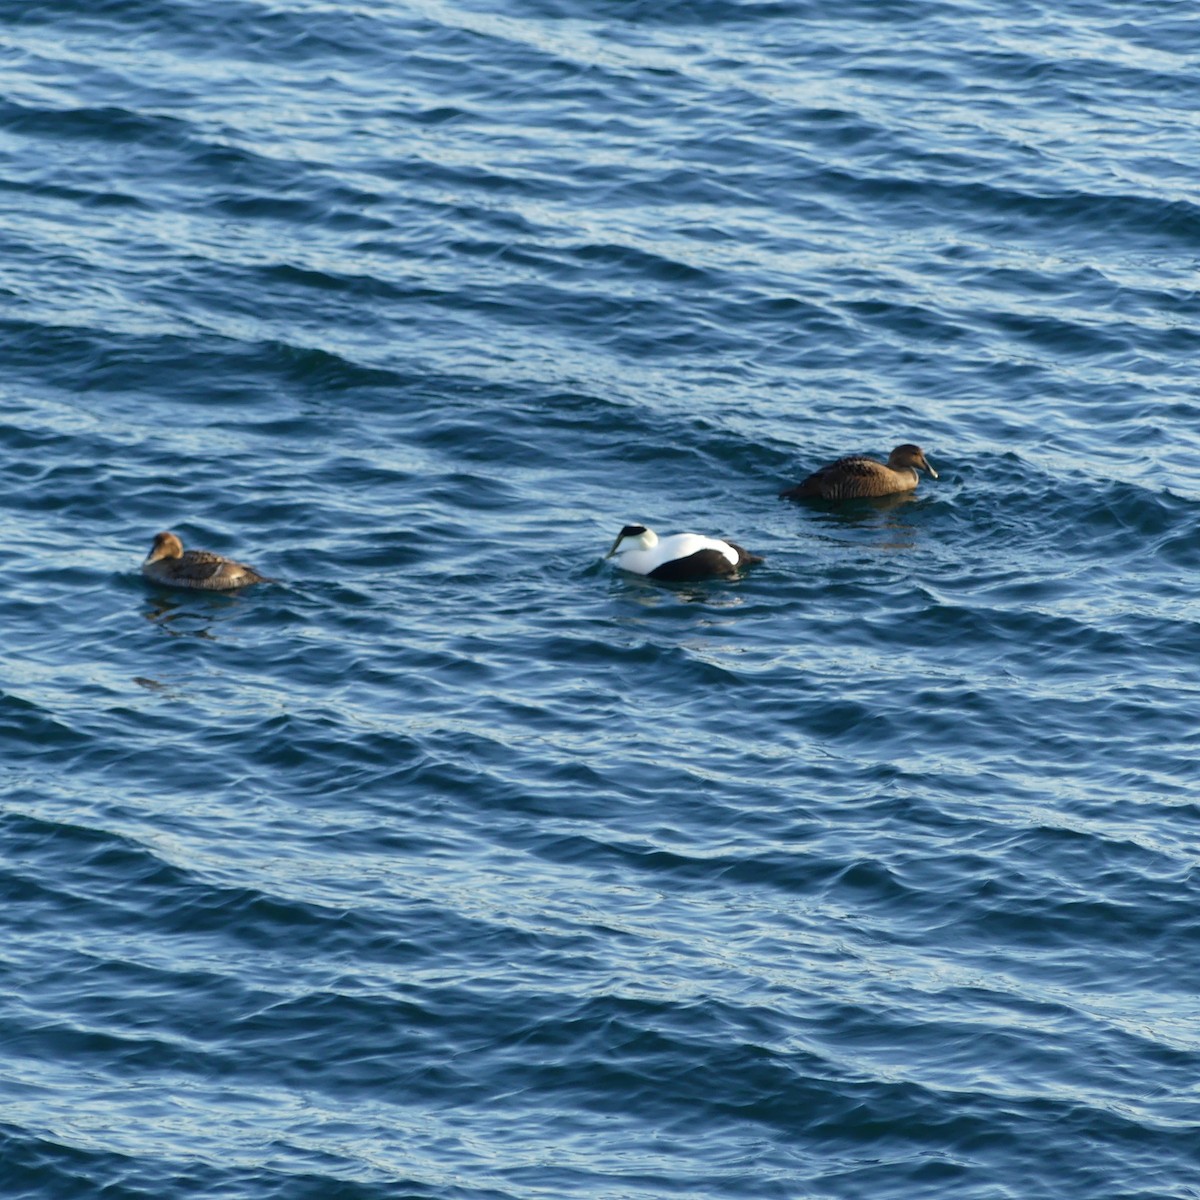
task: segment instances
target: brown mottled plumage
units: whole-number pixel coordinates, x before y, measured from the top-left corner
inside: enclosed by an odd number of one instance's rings
[[[176,587],[212,590],[229,590],[252,584],[272,581],[250,567],[208,551],[184,550],[180,540],[174,533],[162,532],[156,536],[151,551],[143,562],[142,571],[146,577],[156,582]]]
[[[939,476],[927,460],[921,448],[913,444],[903,444],[893,449],[886,464],[861,456],[849,456],[823,466],[794,487],[780,493],[781,498],[838,500],[877,497],[914,490],[918,483],[918,470],[926,471],[935,480]]]

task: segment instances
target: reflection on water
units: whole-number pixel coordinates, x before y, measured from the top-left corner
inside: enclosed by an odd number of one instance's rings
[[[187,636],[215,640],[212,627],[216,620],[228,612],[229,606],[239,599],[236,594],[201,592],[182,595],[172,592],[156,591],[141,615],[171,636]]]
[[[799,502],[811,510],[819,527],[809,530],[817,539],[842,543],[851,540],[838,533],[853,533],[856,546],[864,544],[861,533],[872,535],[865,544],[887,551],[911,550],[917,545],[921,526],[912,519],[920,509],[907,507],[911,505],[923,506],[923,498],[910,491],[886,496],[842,501],[813,500]]]
[[[748,578],[745,573],[722,579],[695,581],[666,581],[617,570],[613,579],[613,591],[624,593],[645,606],[657,606],[675,599],[688,603],[700,603],[718,607],[733,607],[745,603],[733,586]]]
[[[867,497],[838,501],[822,500],[791,501],[795,504],[799,504],[848,523],[860,523],[880,514],[917,502],[923,498],[912,492],[902,492],[878,497]]]
[[[178,689],[159,680],[143,676],[134,676],[131,681],[150,693],[166,697],[175,697],[178,693]]]

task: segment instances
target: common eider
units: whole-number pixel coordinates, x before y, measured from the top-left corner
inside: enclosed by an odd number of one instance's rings
[[[143,575],[158,583],[184,588],[215,590],[229,590],[252,584],[272,581],[250,567],[209,551],[197,550],[184,551],[180,539],[172,532],[161,532],[155,537],[153,545],[142,566]]]
[[[848,456],[823,466],[794,487],[780,493],[780,497],[794,500],[812,498],[830,500],[879,497],[915,490],[919,481],[918,470],[925,471],[935,480],[939,475],[929,463],[920,447],[913,444],[903,444],[893,448],[886,464],[861,456]]]
[[[618,566],[623,570],[661,580],[678,581],[709,577],[733,576],[741,567],[765,561],[762,557],[749,553],[736,543],[692,533],[675,534],[660,539],[653,531],[641,525],[626,525],[620,532],[606,558],[616,557]],[[618,549],[626,538],[635,543],[618,554]]]

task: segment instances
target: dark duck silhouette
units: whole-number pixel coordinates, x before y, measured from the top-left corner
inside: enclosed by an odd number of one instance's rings
[[[172,532],[161,532],[155,537],[153,545],[142,566],[144,576],[158,583],[184,588],[215,590],[230,590],[253,584],[272,581],[250,567],[209,551],[199,550],[184,551],[180,539]]]
[[[939,477],[918,445],[902,444],[892,450],[886,464],[864,456],[847,456],[821,467],[794,487],[780,493],[780,497],[793,500],[808,499],[838,500],[879,497],[915,490],[919,481],[918,471],[925,471],[935,480]]]

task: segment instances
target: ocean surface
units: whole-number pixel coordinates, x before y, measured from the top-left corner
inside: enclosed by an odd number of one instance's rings
[[[2,1200],[1196,1200],[1200,1189],[1200,9],[1181,0],[693,0],[25,0],[0,6],[0,1174]],[[733,581],[666,585],[618,573],[602,556],[627,522],[732,537],[767,560]],[[832,457],[919,442],[940,474],[897,503],[795,504],[777,494]],[[159,529],[250,563],[279,582],[226,595],[171,591],[142,580],[140,562]]]

